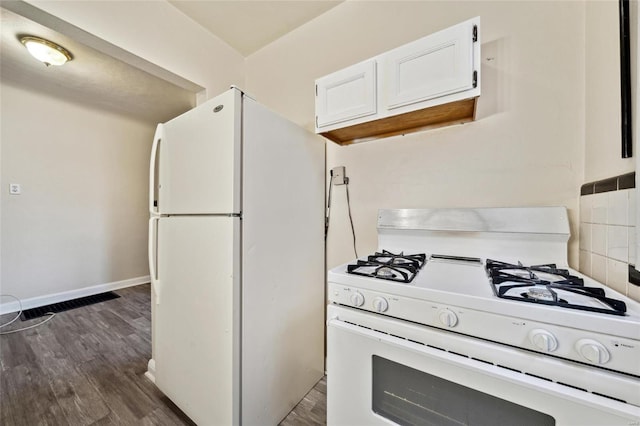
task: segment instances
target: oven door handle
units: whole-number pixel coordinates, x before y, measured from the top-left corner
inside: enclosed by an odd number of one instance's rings
[[[455,355],[443,350],[441,350],[391,334],[370,328],[357,325],[350,322],[343,321],[338,317],[334,317],[327,320],[327,326],[333,328],[373,339],[388,344],[398,347],[404,350],[410,350],[416,352],[425,353],[430,356],[436,356],[439,358],[444,359],[450,362],[457,362],[457,358],[466,359],[458,355]]]
[[[517,371],[502,368],[490,363],[478,361],[462,354],[449,352],[445,349],[425,344],[371,328],[344,321],[337,317],[332,317],[327,322],[328,328],[334,328],[338,330],[369,338],[405,351],[409,351],[423,355],[454,365],[458,368],[464,368],[469,370],[480,371],[488,375],[513,382],[521,383],[525,382],[531,385],[533,377],[529,377]],[[534,379],[535,387],[540,387]]]
[[[327,322],[328,329],[332,327],[338,330],[361,336],[366,337],[402,350],[413,352],[443,361],[449,364],[459,367],[477,371],[481,371],[489,375],[514,382],[523,382],[522,373],[498,367],[490,363],[478,361],[467,356],[457,353],[453,353],[441,348],[425,344],[366,326],[362,326],[346,321],[341,320],[339,317],[332,317]],[[523,380],[527,381],[528,377]]]

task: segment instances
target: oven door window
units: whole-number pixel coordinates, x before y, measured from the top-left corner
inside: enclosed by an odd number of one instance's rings
[[[447,426],[451,425],[498,426],[510,426],[514,425],[525,426],[555,426],[555,419],[548,415],[426,373],[375,355],[372,358],[373,380],[373,389],[372,408],[375,413],[400,425],[428,425]]]

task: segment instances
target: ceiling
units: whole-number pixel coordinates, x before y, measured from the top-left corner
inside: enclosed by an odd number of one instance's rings
[[[323,0],[319,1],[308,0],[302,1],[274,1],[270,0],[254,1],[210,1],[168,0],[172,5],[231,46],[245,57],[341,3],[344,0],[336,1]]]
[[[16,85],[76,103],[108,110],[153,123],[164,122],[195,106],[195,94],[203,88],[181,84],[179,75],[170,82],[142,70],[96,48],[97,44],[87,43],[87,37],[96,37],[86,33],[84,37],[77,38],[67,32],[63,34],[29,19],[20,7],[31,7],[21,2],[3,2],[0,11],[0,75],[4,83]],[[183,1],[169,0],[172,5],[245,56],[254,52],[339,4],[342,1],[316,1],[312,0],[286,1]],[[30,56],[17,37],[22,34],[34,35],[56,42],[71,52],[75,59],[60,67],[53,66],[47,67]]]
[[[184,89],[85,45],[6,9],[0,7],[0,74],[3,82],[24,87],[69,101],[120,113],[139,119],[156,123],[165,121],[195,106],[195,96],[193,92]],[[19,34],[36,35],[55,42],[72,52],[74,59],[63,66],[46,66],[29,55],[18,39]]]

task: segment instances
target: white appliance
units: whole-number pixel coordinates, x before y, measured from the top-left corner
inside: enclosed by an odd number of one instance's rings
[[[378,221],[379,252],[333,269],[328,273],[328,356],[327,361],[328,425],[335,425],[547,425],[638,425],[640,421],[640,304],[567,267],[568,220],[565,207],[523,208],[380,210]]]
[[[150,178],[150,265],[154,298],[153,311],[153,359],[155,384],[198,425],[276,425],[323,375],[324,309],[324,141],[263,107],[236,88],[232,89],[163,124],[158,125],[152,148]]]

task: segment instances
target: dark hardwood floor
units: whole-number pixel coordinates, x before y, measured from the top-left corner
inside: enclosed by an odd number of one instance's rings
[[[0,424],[8,426],[19,425],[190,425],[194,424],[151,383],[144,376],[151,353],[150,320],[150,293],[148,284],[117,291],[120,298],[60,313],[46,324],[26,331],[0,336]],[[301,425],[326,425],[326,383],[323,378],[280,424],[284,426]],[[1,331],[24,327],[43,320],[39,318],[27,322],[17,321]],[[0,323],[5,323],[15,315],[7,314],[0,317]]]

